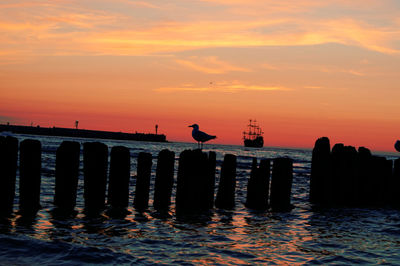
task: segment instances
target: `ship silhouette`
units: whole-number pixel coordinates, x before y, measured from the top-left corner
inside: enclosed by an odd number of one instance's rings
[[[256,120],[251,120],[250,118],[247,130],[243,132],[243,136],[244,144],[245,147],[254,147],[259,148],[263,147],[264,143],[263,134],[262,130],[259,125],[258,125]]]

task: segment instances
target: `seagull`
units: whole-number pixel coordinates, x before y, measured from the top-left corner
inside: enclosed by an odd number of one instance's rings
[[[193,128],[192,132],[192,136],[198,143],[198,147],[201,148],[203,147],[203,143],[212,139],[215,139],[216,137],[217,136],[213,136],[201,131],[199,131],[199,127],[197,124],[193,124],[193,125],[188,126]]]

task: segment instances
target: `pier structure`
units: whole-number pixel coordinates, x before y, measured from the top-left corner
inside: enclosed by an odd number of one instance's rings
[[[106,144],[99,142],[85,142],[83,146],[83,189],[84,211],[86,215],[96,215],[104,211],[127,213],[130,192],[134,195],[132,204],[136,211],[143,212],[149,208],[153,158],[150,153],[140,152],[137,162],[135,189],[130,189],[131,175],[130,163],[131,157],[128,148],[121,146],[112,147],[110,155]],[[180,153],[176,179],[175,210],[177,214],[197,214],[207,212],[215,207],[229,210],[235,208],[236,179],[236,155],[226,154],[222,163],[218,187],[216,185],[216,152],[206,153],[199,149],[196,150],[186,150]],[[250,209],[280,211],[288,211],[291,207],[290,201],[293,171],[292,160],[288,158],[277,158],[273,159],[262,159],[258,168],[256,158],[253,162],[251,175],[248,184],[246,206]],[[70,215],[76,213],[75,209],[78,185],[81,145],[74,141],[63,141],[56,151],[55,172],[54,210],[59,214]],[[25,139],[19,145],[19,211],[21,215],[34,216],[40,208],[41,160],[41,143],[37,140]],[[18,140],[14,137],[0,137],[0,216],[12,215],[18,165]],[[157,211],[164,212],[169,210],[175,179],[175,153],[165,149],[158,154],[154,186],[153,208]],[[270,171],[272,171],[272,177],[270,182]]]
[[[46,127],[35,126],[9,125],[0,124],[0,132],[8,132],[16,134],[25,134],[47,136],[69,137],[84,138],[109,139],[131,141],[138,141],[161,142],[167,142],[166,135],[162,134],[158,134],[158,130],[156,130],[156,134],[148,133],[133,133],[117,132],[94,130],[78,129],[78,121],[76,121],[75,128]]]

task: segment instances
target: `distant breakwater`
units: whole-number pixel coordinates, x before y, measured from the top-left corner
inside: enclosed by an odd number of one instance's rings
[[[166,135],[162,134],[140,133],[126,133],[122,132],[100,131],[96,130],[74,129],[68,128],[50,127],[30,126],[12,125],[8,125],[0,124],[0,132],[9,132],[17,134],[26,134],[48,136],[73,137],[87,138],[108,139],[118,140],[139,141],[162,142],[167,142]]]
[[[222,163],[218,187],[216,185],[216,152],[207,153],[200,150],[186,150],[180,153],[176,179],[175,175],[175,153],[166,149],[159,152],[155,176],[153,208],[161,213],[170,209],[173,185],[176,181],[175,208],[176,214],[198,214],[206,212],[215,207],[221,209],[235,209],[236,179],[236,155],[226,154]],[[145,211],[149,208],[150,182],[153,159],[151,153],[141,152],[137,159],[136,185],[133,192],[129,187],[131,158],[128,148],[121,146],[113,146],[109,155],[107,144],[99,142],[85,142],[83,146],[83,151],[84,211],[88,214],[97,214],[107,209],[113,213],[124,213],[130,204],[139,212]],[[19,168],[19,213],[23,216],[34,216],[41,207],[40,200],[41,168],[41,141],[28,139],[19,142],[14,136],[0,137],[0,212],[4,217],[13,213],[16,184],[16,173]],[[290,201],[293,175],[293,159],[285,158],[263,159],[259,162],[254,158],[248,183],[246,207],[259,210],[290,211],[292,206]],[[56,149],[54,205],[58,213],[73,214],[76,202],[81,154],[81,144],[74,141],[65,141]],[[135,196],[133,202],[128,202],[131,194]]]

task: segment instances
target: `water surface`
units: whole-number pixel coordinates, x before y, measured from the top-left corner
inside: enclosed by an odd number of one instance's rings
[[[104,214],[96,218],[86,217],[83,213],[83,177],[81,172],[78,187],[77,209],[78,213],[75,218],[62,219],[52,216],[54,191],[55,152],[60,143],[68,138],[19,135],[18,139],[32,138],[42,140],[42,164],[41,209],[34,220],[24,220],[17,213],[10,219],[0,222],[0,265],[39,264],[63,264],[67,265],[88,264],[163,264],[168,265],[189,264],[329,264],[400,264],[400,211],[392,209],[330,209],[314,211],[308,201],[311,150],[303,149],[289,149],[265,147],[261,149],[252,149],[239,146],[213,145],[205,145],[205,151],[215,151],[217,155],[217,186],[219,181],[219,173],[224,154],[230,153],[238,155],[236,203],[236,209],[229,211],[214,209],[207,215],[176,217],[174,207],[175,185],[174,189],[171,210],[165,215],[157,214],[151,206],[147,212],[139,213],[132,208],[135,179],[131,178],[130,191],[130,214],[123,218],[112,218]],[[292,211],[283,213],[263,212],[252,211],[244,207],[246,189],[252,158],[272,158],[286,156],[294,159],[294,176],[292,192],[292,203],[296,206]],[[175,151],[177,159],[182,150],[196,148],[196,144],[186,143],[155,143],[100,140],[109,146],[123,145],[130,149],[131,157],[131,175],[136,176],[136,163],[139,152],[150,152],[153,156],[153,167],[155,171],[157,153],[165,148]],[[153,171],[150,204],[152,206],[154,175]],[[14,210],[18,209],[18,187]],[[84,143],[86,139],[71,139]],[[386,154],[389,158],[393,158],[393,154]]]

